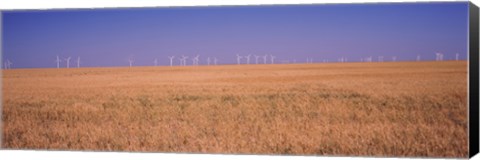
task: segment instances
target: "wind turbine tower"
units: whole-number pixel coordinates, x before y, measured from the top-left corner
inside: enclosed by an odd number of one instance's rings
[[[208,64],[209,66],[211,61],[209,56],[207,59],[207,66]]]
[[[199,61],[200,63],[200,55],[197,55],[195,58],[195,65],[198,65],[196,66],[200,65]]]
[[[56,56],[57,68],[60,68],[60,64],[61,60],[58,55]]]
[[[182,65],[185,66],[186,66],[186,62],[188,58],[188,56],[185,56],[183,54],[181,60],[182,58]]]
[[[154,66],[157,66],[158,62],[158,59],[156,57],[154,60]]]
[[[261,56],[255,55],[254,54],[255,60],[255,64],[258,64],[258,58]]]
[[[192,58],[193,65],[198,66],[198,62],[200,57],[201,56],[197,54],[197,56],[193,57],[193,60]]]
[[[237,65],[239,65],[242,57],[241,56],[237,54],[236,57],[237,55]]]
[[[459,59],[459,53],[456,53],[456,57],[455,60],[458,61]]]
[[[80,68],[80,57],[77,57],[77,68]]]
[[[270,55],[271,60],[271,64],[274,64],[274,60],[276,57],[272,55]]]
[[[132,59],[128,59],[129,63],[129,67],[132,67],[133,61]]]
[[[395,56],[393,56],[392,59],[393,62],[396,62],[397,57]]]
[[[170,59],[170,67],[172,67],[173,66],[173,59],[174,59],[174,56],[168,56],[169,59]],[[180,60],[181,61],[181,60]],[[181,62],[182,63],[182,62]]]
[[[267,55],[264,55],[263,58],[264,64],[268,63],[267,62]]]
[[[246,56],[245,57],[247,61],[247,64],[250,64],[250,59],[251,55],[250,54]]]
[[[438,53],[437,51],[436,56],[436,61],[442,61],[443,59],[443,54],[442,53]]]
[[[7,60],[4,65],[4,69],[11,69],[11,65],[14,64],[9,60],[7,58]]]
[[[364,58],[364,61],[367,62],[372,62],[372,56]]]
[[[214,57],[214,65],[217,65],[217,59],[218,58]]]
[[[65,59],[67,62],[67,68],[69,68],[69,64],[71,57],[69,57]]]
[[[421,60],[420,54],[419,56],[418,54],[416,60],[417,62]]]
[[[8,69],[11,69],[11,65],[14,64],[9,60],[7,60],[8,65]]]

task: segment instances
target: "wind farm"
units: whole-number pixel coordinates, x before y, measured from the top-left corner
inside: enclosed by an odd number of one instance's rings
[[[137,67],[142,67],[153,66],[157,67],[168,66],[172,67],[175,66],[188,66],[217,65],[218,61],[217,57],[207,57],[202,64],[199,53],[191,58],[191,64],[187,60],[189,56],[182,55],[178,57],[179,62],[175,64],[174,60],[176,56],[169,56],[163,59],[153,58],[153,65],[140,65]],[[251,58],[252,54],[244,55],[236,54],[236,65],[248,65],[271,64],[275,64],[275,58],[278,58],[272,54],[268,55],[261,56],[257,55],[253,55],[255,59],[255,63],[251,63]],[[337,61],[331,62],[327,59],[323,59],[323,61],[314,62],[314,58],[309,57],[303,62],[297,62],[295,58],[292,59],[286,58],[278,60],[284,64],[303,64],[336,63],[344,63],[349,62],[348,57],[342,56],[338,57]],[[422,61],[419,55],[402,60],[402,62],[419,62],[440,61],[444,61],[444,53],[434,52],[435,59],[427,59]],[[67,57],[62,61],[60,56],[56,55],[56,59],[50,68],[70,68],[70,63],[71,57]],[[384,56],[378,56],[377,60],[373,61],[371,56],[365,58],[361,58],[357,61],[349,61],[353,63],[376,62],[384,62]],[[463,61],[466,59],[460,59],[460,53],[456,53],[454,54],[450,54],[450,61]],[[3,69],[12,69],[12,62],[8,59],[3,62]],[[134,67],[134,61],[131,57],[127,59],[128,67]],[[76,62],[76,68],[80,68],[81,64],[80,60],[80,56],[78,56]],[[392,56],[391,62],[397,62],[397,56]],[[221,65],[232,65],[235,63],[224,63]],[[162,65],[158,62],[165,61]],[[263,64],[259,59],[263,58]],[[121,66],[110,66],[113,67],[123,67]],[[65,66],[61,65],[64,61]],[[269,63],[267,57],[269,57]],[[89,68],[88,66],[85,67]]]

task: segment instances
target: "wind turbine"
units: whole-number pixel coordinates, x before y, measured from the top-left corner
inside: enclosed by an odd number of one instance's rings
[[[158,63],[158,59],[156,57],[154,60],[154,64],[156,67]]]
[[[244,57],[247,59],[247,64],[250,64],[250,59],[251,55],[250,54]]]
[[[441,53],[437,53],[439,52],[435,53],[436,55],[436,61],[442,61],[443,59],[443,54]]]
[[[182,61],[183,64],[181,65],[186,66],[186,61],[188,58],[188,56],[186,56],[182,55],[182,59],[181,57]]]
[[[5,65],[5,69],[11,69],[11,65],[14,64],[9,60],[7,58],[7,60],[4,65]]]
[[[77,68],[80,68],[80,57],[77,57]]]
[[[421,56],[419,55],[418,54],[416,60],[417,62],[421,60]]]
[[[457,62],[459,59],[459,53],[456,53],[456,58],[455,58]]]
[[[378,56],[378,62],[383,62],[383,56]]]
[[[193,60],[194,65],[199,65],[199,56],[201,55],[198,55],[194,57]]]
[[[214,57],[214,65],[217,65],[217,59],[218,58]]]
[[[237,55],[237,65],[239,65],[241,60],[242,56],[241,56],[237,54],[236,57]]]
[[[207,65],[210,65],[210,61],[211,61],[209,56],[207,59]]]
[[[258,58],[261,56],[255,55],[254,54],[255,60],[255,64],[258,64]]]
[[[172,67],[173,66],[173,60],[175,56],[168,56],[169,59],[170,59],[170,67]],[[179,62],[182,63],[182,62]],[[182,61],[180,60],[180,61]]]
[[[272,55],[270,55],[271,60],[271,64],[274,64],[274,60],[276,57]]]
[[[11,65],[14,63],[9,60],[7,60],[8,64],[8,68],[11,69]]]
[[[372,56],[364,58],[364,61],[367,62],[371,62],[372,60]]]
[[[397,57],[395,56],[393,56],[392,59],[393,62],[396,62]]]
[[[267,62],[267,55],[264,55],[263,58],[264,64],[268,63]]]
[[[313,58],[307,58],[307,63],[311,63],[309,64],[313,63]]]
[[[178,58],[180,62],[180,66],[183,66],[183,58]],[[171,64],[171,66],[172,66],[172,65]]]
[[[132,59],[128,59],[129,65],[129,67],[132,67],[133,61]]]
[[[69,68],[69,64],[71,57],[69,57],[65,59],[67,62],[67,68]]]
[[[61,60],[57,54],[56,58],[57,66],[58,69],[60,66],[60,64]]]

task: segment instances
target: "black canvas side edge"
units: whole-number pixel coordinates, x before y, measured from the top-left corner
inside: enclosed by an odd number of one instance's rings
[[[469,117],[469,156],[470,158],[476,155],[479,151],[479,10],[477,6],[471,2],[469,4],[469,51],[468,55],[469,59]]]

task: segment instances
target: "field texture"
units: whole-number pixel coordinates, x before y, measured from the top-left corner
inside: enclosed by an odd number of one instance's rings
[[[467,63],[463,61],[452,62],[408,62],[264,65],[250,65],[167,67],[38,69],[3,70],[3,83],[2,148],[13,149],[123,151],[246,154],[342,155],[357,156],[466,157],[468,153],[467,124]]]

